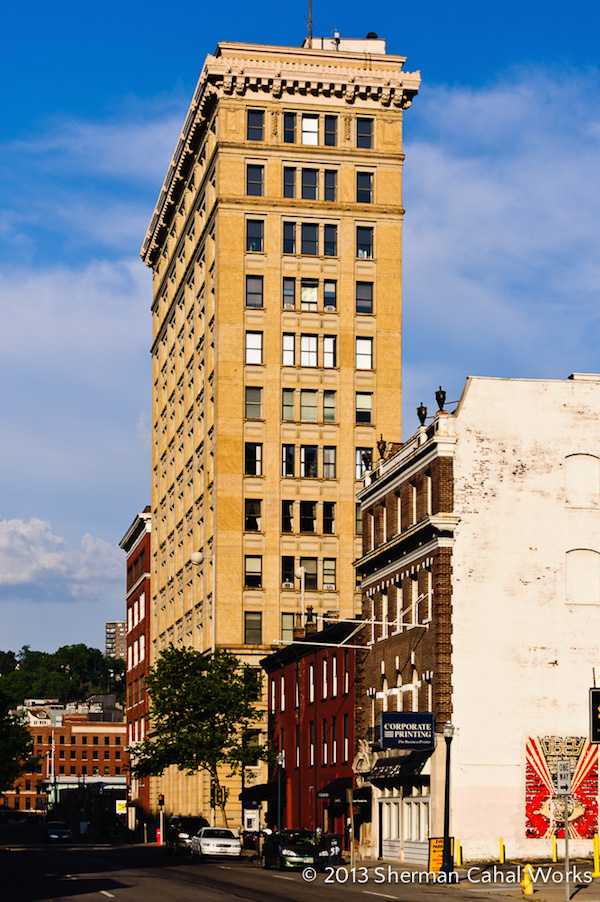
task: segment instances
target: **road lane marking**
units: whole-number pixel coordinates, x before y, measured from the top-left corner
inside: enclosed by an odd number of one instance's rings
[[[273,878],[280,879],[290,880],[292,881],[295,879],[292,877],[282,875],[274,874],[273,873]]]
[[[113,898],[114,898],[114,895],[105,890],[101,890],[100,893],[108,897]]]
[[[372,895],[385,898],[397,900],[397,897],[390,895],[373,891],[363,891],[364,894]]]

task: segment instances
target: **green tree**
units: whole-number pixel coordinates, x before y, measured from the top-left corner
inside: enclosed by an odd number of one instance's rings
[[[16,780],[24,770],[31,753],[31,736],[28,730],[19,720],[16,716],[10,713],[8,700],[0,690],[0,793],[11,788]]]
[[[190,648],[175,648],[172,644],[164,650],[148,674],[147,683],[150,702],[150,730],[148,739],[136,746],[133,770],[136,775],[161,775],[171,764],[190,774],[203,770],[208,771],[218,804],[224,810],[226,799],[219,782],[219,768],[225,765],[230,773],[238,772],[246,762],[247,751],[245,739],[251,726],[262,715],[256,706],[261,694],[260,673],[228,651],[218,650],[213,653],[198,653]],[[266,755],[267,750],[260,749],[260,755]]]

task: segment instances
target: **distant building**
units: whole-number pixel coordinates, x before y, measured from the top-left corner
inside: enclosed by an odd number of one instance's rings
[[[126,659],[126,641],[127,633],[125,620],[116,622],[107,622],[105,630],[105,657],[109,657]]]
[[[354,766],[357,782],[372,788],[372,818],[361,834],[361,854],[426,864],[428,836],[442,836],[446,753],[441,731],[447,721],[456,729],[451,747],[450,828],[469,860],[497,857],[500,836],[510,857],[530,859],[550,855],[552,834],[564,835],[564,808],[558,797],[557,762],[568,759],[573,777],[569,826],[573,855],[589,855],[598,819],[598,750],[588,742],[588,691],[600,658],[600,375],[575,375],[564,381],[469,378],[453,415],[440,408],[412,438],[367,473],[359,496],[363,512],[363,555],[358,563],[363,589],[363,640],[370,651],[357,678],[357,751]],[[401,727],[415,714],[432,714],[435,719],[435,751],[419,753],[414,747],[390,748],[380,729],[383,716]]]
[[[272,825],[277,822],[278,806],[277,795],[281,778],[282,827],[301,827],[346,835],[349,815],[348,792],[353,786],[352,760],[354,747],[355,644],[353,637],[357,630],[356,623],[343,621],[330,624],[317,633],[315,623],[309,620],[306,627],[292,643],[262,660],[261,665],[268,675],[269,737],[279,752],[284,752],[281,777],[276,770],[267,786],[249,787],[244,797],[251,803],[263,799],[269,802],[269,820]]]
[[[126,554],[127,580],[126,584],[127,628],[126,639],[127,643],[126,660],[127,740],[133,757],[135,744],[146,737],[148,702],[145,685],[145,678],[148,665],[149,634],[150,620],[149,615],[151,538],[152,520],[149,505],[138,515],[119,544]],[[148,819],[150,802],[149,793],[149,778],[138,779],[131,777],[130,793],[131,799],[129,826],[133,829],[137,823]]]
[[[117,810],[116,801],[125,803],[127,790],[126,775],[128,760],[126,749],[126,729],[122,711],[105,708],[103,702],[114,704],[114,695],[93,702],[61,705],[54,699],[28,700],[16,710],[31,733],[31,753],[27,769],[12,789],[4,793],[4,806],[13,810],[43,813],[53,811],[56,817],[67,812],[76,832],[80,832],[80,821],[92,822],[91,809],[102,810],[107,829],[113,826]],[[101,791],[104,800],[102,804],[93,801]],[[75,799],[79,800],[77,818],[74,813]],[[83,809],[85,817],[79,817],[79,808]]]

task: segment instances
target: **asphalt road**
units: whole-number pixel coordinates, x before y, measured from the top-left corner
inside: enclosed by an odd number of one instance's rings
[[[306,881],[299,872],[280,873],[274,870],[263,871],[258,861],[198,861],[169,854],[154,845],[93,846],[87,845],[48,845],[35,844],[0,847],[0,902],[102,902],[108,898],[120,902],[308,902],[316,899],[331,902],[374,902],[386,900],[401,902],[436,902],[452,898],[456,902],[488,902],[523,898],[519,885],[489,887],[466,882],[451,887],[396,882],[394,872],[407,874],[400,865],[390,866],[380,863],[377,871],[373,865],[367,869],[357,865],[354,876],[348,868],[329,874],[319,874],[314,881]],[[579,902],[595,902],[599,895],[597,884],[581,894]],[[537,891],[534,897],[541,900],[545,893]]]

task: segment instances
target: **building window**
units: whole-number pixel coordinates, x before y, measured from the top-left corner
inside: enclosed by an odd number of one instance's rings
[[[326,115],[324,118],[324,142],[326,146],[337,146],[337,116],[330,116]]]
[[[301,143],[304,145],[311,145],[316,146],[318,143],[318,116],[314,115],[302,114],[302,136]]]
[[[249,419],[262,419],[262,388],[260,387],[246,386],[245,393],[245,416]]]
[[[301,228],[301,254],[314,256],[318,255],[318,225],[309,223],[302,223]]]
[[[293,525],[293,516],[294,504],[293,500],[282,500],[282,533],[293,533],[294,530]]]
[[[263,276],[246,276],[246,307],[262,308],[263,304]]]
[[[295,279],[291,278],[283,278],[283,309],[295,309]]]
[[[372,421],[372,403],[373,397],[372,393],[356,392],[356,405],[355,418],[357,424],[370,424]]]
[[[330,280],[324,280],[324,308],[325,312],[335,312],[337,305],[337,282]]]
[[[262,527],[262,519],[261,515],[262,499],[245,498],[245,531],[261,531]]]
[[[246,611],[244,615],[245,620],[244,627],[244,643],[251,645],[262,645],[262,612],[250,612]]]
[[[356,199],[358,203],[372,204],[373,179],[373,174],[368,172],[357,172],[356,177]]]
[[[283,222],[283,254],[295,254],[295,248],[296,242],[295,238],[296,232],[296,224],[292,222]]]
[[[283,196],[287,198],[295,198],[296,169],[292,167],[284,167],[283,178]]]
[[[337,256],[337,225],[325,225],[324,230],[324,256]]]
[[[292,333],[282,333],[282,365],[286,365],[291,366],[295,365],[295,335]]]
[[[294,410],[294,389],[290,389],[284,388],[282,391],[282,420],[287,421],[292,421],[295,419]]]
[[[356,313],[363,314],[372,314],[373,310],[373,283],[369,282],[356,282]]]
[[[323,364],[324,368],[335,368],[337,364],[337,340],[336,336],[324,336],[323,341]]]
[[[324,175],[324,200],[327,201],[335,202],[337,198],[337,170],[325,170]]]
[[[328,755],[327,732],[327,722],[324,717],[322,720],[322,761],[323,765],[327,765],[328,761]],[[326,660],[323,661],[324,669],[326,666]],[[324,694],[322,698],[326,698],[326,694]]]
[[[251,443],[247,442],[245,445],[245,475],[260,476],[262,475],[262,443]]]
[[[332,390],[325,390],[323,393],[323,421],[326,423],[332,423],[336,422],[336,392]]]
[[[246,349],[245,360],[246,364],[262,364],[263,342],[263,333],[261,332],[248,331],[246,334]]]
[[[317,558],[300,558],[300,566],[305,569],[305,590],[317,590]]]
[[[336,559],[323,559],[323,590],[335,590],[336,586]]]
[[[365,259],[373,259],[373,235],[374,231],[373,227],[367,227],[357,226],[356,231],[357,246],[356,255],[358,258]]]
[[[295,560],[293,556],[282,556],[281,563],[281,580],[283,589],[294,589],[294,580]]]
[[[246,194],[249,196],[263,196],[264,166],[252,164],[248,164],[246,168]]]
[[[337,762],[337,720],[335,716],[332,718],[331,735],[331,762],[334,766]],[[334,657],[332,662],[336,662],[336,658]]]
[[[318,199],[318,170],[314,169],[302,169],[301,174],[301,195],[302,199],[307,199],[314,200]]]
[[[318,281],[310,279],[301,279],[301,293],[300,298],[302,310],[309,310],[316,311],[317,309],[318,293]]]
[[[355,536],[362,536],[363,529],[362,528],[362,513],[361,506],[360,502],[355,502]]]
[[[316,502],[310,501],[300,501],[300,533],[317,533],[317,506]]]
[[[284,143],[295,143],[296,137],[295,138],[296,128],[296,113],[284,113]]]
[[[311,390],[301,390],[300,395],[300,420],[303,422],[317,422],[317,391]]]
[[[245,588],[261,588],[262,584],[262,556],[245,556]]]
[[[295,448],[293,444],[282,444],[282,477],[294,477],[295,473],[294,459],[295,457]]]
[[[373,147],[373,120],[369,118],[357,118],[357,126],[356,141],[357,147],[369,149]]]
[[[249,252],[263,252],[263,245],[264,223],[262,220],[247,220],[246,225],[246,250]]]
[[[325,446],[323,449],[323,478],[336,478],[336,446]]]
[[[314,663],[309,663],[308,678],[308,703],[314,703],[315,693]]]
[[[258,141],[264,141],[264,111],[260,110],[248,110],[247,115],[247,140]]]
[[[302,445],[300,451],[300,476],[302,477],[317,478],[317,446],[309,445]]]
[[[281,638],[283,642],[292,642],[294,637],[294,613],[282,613],[281,618]]]
[[[345,764],[348,760],[349,750],[349,730],[348,715],[347,713],[343,715],[343,760]]]
[[[315,763],[315,749],[314,722],[310,720],[309,725],[309,750],[308,763],[309,767],[313,767]]]
[[[373,338],[360,338],[356,337],[356,368],[358,369],[369,370],[373,368]]]
[[[323,533],[327,535],[335,535],[335,511],[336,507],[335,502],[324,501],[323,504]]]
[[[370,448],[360,447],[355,448],[355,479],[362,479],[364,473],[371,469],[372,456],[372,452]]]
[[[318,335],[301,334],[301,358],[300,360],[301,366],[313,367],[317,367],[318,363]]]

